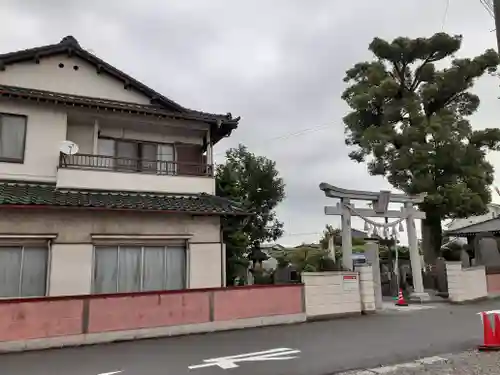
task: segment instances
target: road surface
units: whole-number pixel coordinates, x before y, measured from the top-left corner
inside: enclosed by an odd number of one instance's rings
[[[481,341],[482,334],[478,312],[500,308],[500,301],[489,301],[481,304],[462,306],[450,306],[442,304],[433,309],[413,310],[409,312],[391,311],[377,315],[285,326],[177,337],[35,352],[18,353],[0,355],[0,375],[98,375],[119,371],[119,375],[225,375],[324,375],[409,361],[417,358],[464,351],[473,347]],[[230,359],[213,364],[204,360],[228,356],[238,356],[235,361]],[[260,352],[259,360],[242,360],[245,353]],[[279,360],[271,358],[280,354],[286,358]]]

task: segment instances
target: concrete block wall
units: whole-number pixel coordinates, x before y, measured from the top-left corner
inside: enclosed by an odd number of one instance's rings
[[[304,290],[302,285],[276,285],[274,286],[258,286],[188,290],[179,291],[55,297],[27,299],[0,300],[0,352],[28,350],[101,343],[127,340],[245,328],[269,325],[293,323],[305,321]]]
[[[488,296],[488,289],[485,268],[484,266],[479,266],[468,268],[463,268],[461,262],[447,262],[446,265],[448,284],[449,299],[453,302],[464,302],[477,300]]]
[[[316,318],[357,313],[361,313],[362,309],[359,276],[358,272],[309,272],[302,274],[302,280],[304,284],[305,292],[305,298],[306,314],[308,318]]]

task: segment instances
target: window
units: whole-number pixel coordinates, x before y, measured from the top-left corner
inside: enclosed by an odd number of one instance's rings
[[[131,171],[140,171],[163,174],[175,174],[175,147],[171,144],[146,143],[124,140],[118,140],[103,138],[99,138],[98,145],[99,155],[112,157],[108,159],[103,167],[107,168],[111,167],[118,170]]]
[[[48,253],[47,247],[43,246],[35,247],[37,246],[0,246],[0,298],[25,297],[38,297],[45,296],[46,292]]]
[[[0,161],[7,162],[23,162],[24,158],[25,139],[26,129],[26,116],[4,114],[0,114]]]
[[[184,246],[139,246],[122,245],[118,246],[95,246],[94,281],[93,288],[95,293],[120,293],[161,290],[177,290],[185,288],[186,270],[186,252]]]

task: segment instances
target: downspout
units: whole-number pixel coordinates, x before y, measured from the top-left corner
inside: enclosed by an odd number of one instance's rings
[[[48,238],[47,243],[48,254],[47,261],[47,270],[46,287],[46,291],[45,295],[50,297],[50,283],[52,267],[52,244],[53,240]]]
[[[226,279],[226,250],[225,245],[223,241],[223,231],[221,223],[220,226],[220,234],[221,254],[221,284],[222,288],[227,286]]]

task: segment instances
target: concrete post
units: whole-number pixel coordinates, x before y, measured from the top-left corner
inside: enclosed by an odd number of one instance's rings
[[[413,204],[410,202],[405,202],[405,212],[409,213],[406,220],[409,249],[412,274],[414,291],[411,296],[412,299],[415,299],[420,301],[429,300],[430,296],[424,290],[422,272],[422,267],[421,258],[419,253],[415,223],[412,213],[413,209]]]
[[[346,198],[341,198],[342,216],[341,226],[342,234],[342,261],[343,267],[349,270],[353,270],[352,249],[352,244],[351,221],[351,214],[350,210],[345,206],[350,203],[350,199]]]
[[[383,308],[382,292],[381,280],[380,267],[379,250],[379,246],[377,242],[373,240],[368,240],[365,245],[365,254],[368,261],[371,265],[373,275],[373,279],[375,298],[375,307],[378,311]]]

